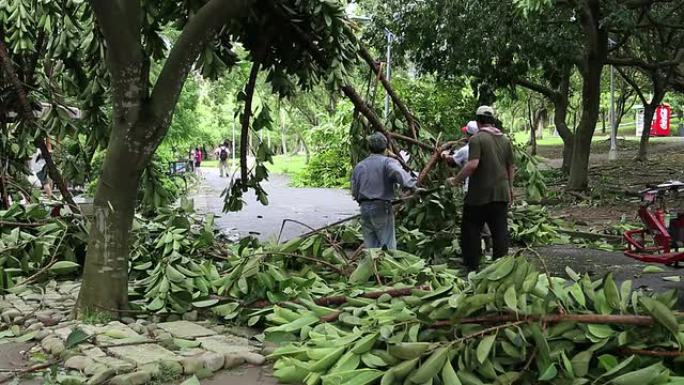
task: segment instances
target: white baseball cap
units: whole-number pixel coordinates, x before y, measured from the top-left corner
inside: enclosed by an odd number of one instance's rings
[[[493,118],[495,118],[496,117],[495,112],[493,108],[489,106],[484,105],[477,108],[476,113],[477,116],[489,116]]]
[[[475,135],[479,130],[479,128],[476,121],[469,121],[466,126],[462,127],[461,131],[465,134],[471,135]]]

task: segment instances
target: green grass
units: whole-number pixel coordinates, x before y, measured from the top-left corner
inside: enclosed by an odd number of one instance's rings
[[[305,155],[278,155],[273,157],[273,164],[267,163],[266,165],[270,173],[287,175],[291,176],[303,170],[306,164],[306,159]],[[218,168],[219,160],[204,160],[201,165],[202,168]],[[228,165],[230,166],[233,160],[228,159]],[[239,159],[235,161],[239,164]]]
[[[270,173],[292,176],[300,172],[305,168],[306,164],[306,155],[278,155],[273,158],[273,164],[267,164],[267,167]]]
[[[537,139],[537,146],[559,146],[563,144],[562,139],[558,136],[554,136],[551,129],[546,129],[544,132],[544,139]],[[630,141],[639,141],[641,138],[636,136],[635,126],[632,123],[631,125],[621,126],[618,130],[618,137]],[[529,139],[529,132],[520,131],[513,133],[514,141],[526,143]],[[594,142],[603,141],[609,138],[609,133],[603,134],[602,131],[602,127],[598,126],[594,134],[593,140]],[[668,141],[669,137],[652,137],[651,140],[662,141]],[[672,131],[676,133],[677,127],[673,125]]]
[[[219,161],[217,160],[204,160],[203,162],[202,160],[201,167],[204,168],[218,168],[218,165]],[[229,159],[229,165],[231,161]]]

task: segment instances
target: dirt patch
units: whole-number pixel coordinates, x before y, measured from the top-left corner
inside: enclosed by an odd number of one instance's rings
[[[660,273],[644,273],[643,269],[648,265],[625,256],[620,252],[612,252],[589,249],[582,249],[571,246],[551,246],[535,249],[544,257],[550,272],[553,275],[567,277],[565,270],[567,265],[579,274],[588,273],[593,279],[597,279],[612,271],[616,281],[632,280],[633,289],[641,288],[660,292],[673,289],[678,289],[679,301],[678,305],[679,309],[684,309],[684,283],[667,281],[662,277],[679,276],[684,276],[684,269],[679,269],[662,265],[657,265],[665,270]],[[530,261],[536,258],[530,255]]]
[[[23,353],[29,350],[34,344],[30,343],[23,343],[9,342],[0,345],[0,369],[4,370],[16,370],[29,367],[30,363],[26,359]],[[21,379],[20,384],[25,385],[39,385],[43,383],[42,379],[38,378],[30,378],[26,376]],[[13,376],[9,373],[0,373],[0,381],[1,381]]]
[[[273,377],[272,377],[270,368],[266,367],[248,367],[228,372],[221,372],[210,378],[201,381],[202,385],[277,385],[278,381]]]

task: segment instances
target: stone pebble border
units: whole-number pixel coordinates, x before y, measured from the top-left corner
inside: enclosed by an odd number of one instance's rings
[[[164,376],[194,376],[200,379],[208,377],[219,371],[234,369],[246,364],[255,366],[264,365],[268,351],[257,340],[246,338],[255,334],[252,330],[239,328],[231,329],[205,321],[197,321],[197,311],[186,313],[181,320],[178,315],[168,315],[166,322],[160,322],[159,316],[140,315],[137,319],[129,317],[105,324],[89,324],[67,320],[75,302],[81,284],[73,281],[57,282],[53,280],[42,286],[30,286],[18,294],[10,294],[0,297],[0,337],[6,341],[35,342],[34,346],[25,352],[29,359],[33,357],[54,358],[59,359],[60,372],[57,377],[58,383],[72,385],[142,385]],[[66,340],[76,328],[88,335],[86,340],[75,347],[67,350]]]

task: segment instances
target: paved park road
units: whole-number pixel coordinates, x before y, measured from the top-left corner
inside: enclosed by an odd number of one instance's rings
[[[262,185],[268,194],[269,206],[263,206],[257,201],[254,193],[250,190],[243,198],[246,204],[240,212],[222,213],[223,199],[220,195],[229,182],[230,178],[220,178],[218,168],[203,168],[204,181],[192,196],[195,202],[195,206],[200,212],[211,213],[222,216],[216,219],[217,226],[228,235],[243,237],[251,234],[262,240],[275,239],[279,233],[284,219],[292,219],[302,222],[314,228],[318,228],[341,219],[357,214],[358,206],[352,199],[348,191],[340,189],[312,188],[296,188],[288,186],[288,178],[281,175],[272,175]],[[298,224],[287,222],[280,241],[287,240],[310,230]]]

